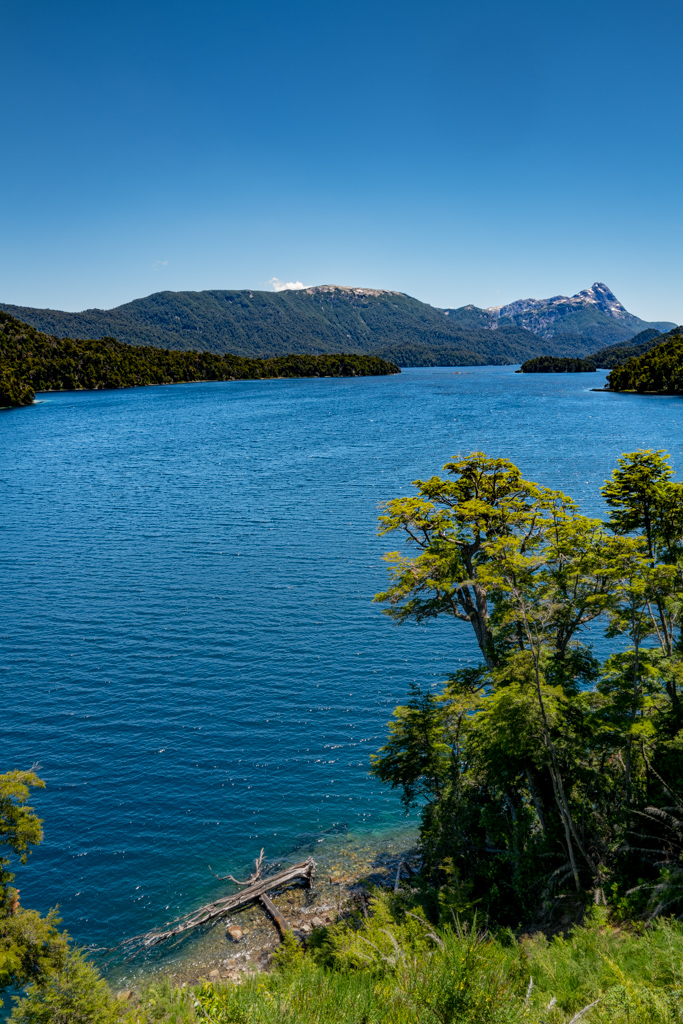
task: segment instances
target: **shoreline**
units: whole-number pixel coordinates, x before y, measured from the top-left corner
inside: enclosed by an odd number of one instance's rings
[[[118,387],[58,389],[35,391],[36,395],[49,394],[93,393],[103,391],[133,390],[133,389],[209,383],[216,384],[239,383],[246,383],[264,381],[316,380],[329,379],[365,379],[370,376],[390,376],[390,374],[382,375],[355,374],[304,376],[270,376],[241,378],[235,377],[218,380],[210,379],[179,381],[169,381],[156,383],[123,385]],[[8,406],[3,408],[17,408],[17,406]],[[38,404],[34,402],[30,404]]]
[[[203,980],[239,982],[244,975],[267,970],[273,953],[281,941],[277,927],[261,905],[254,903],[242,909],[225,915],[204,931],[198,929],[179,944],[162,945],[141,951],[136,957],[108,965],[106,956],[101,959],[100,969],[113,990],[136,992],[157,980],[167,979],[174,986],[194,985]],[[333,924],[372,887],[393,887],[399,865],[403,861],[415,862],[419,855],[417,851],[418,827],[416,823],[399,829],[395,826],[377,835],[353,833],[332,837],[327,849],[297,850],[297,858],[308,852],[316,858],[316,868],[311,889],[298,884],[271,892],[270,897],[291,928],[304,936],[311,933],[314,928]],[[234,926],[240,928],[244,935],[237,942],[228,935],[226,929]]]

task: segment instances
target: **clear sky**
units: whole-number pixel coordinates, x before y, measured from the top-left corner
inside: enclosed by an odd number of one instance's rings
[[[606,282],[630,310],[644,318],[683,322],[683,81],[680,64],[683,6],[676,0],[455,0],[451,2],[266,0],[2,0],[0,300],[72,310],[112,306],[162,289],[271,288],[273,280],[396,288],[438,306],[497,305],[519,298],[573,293],[599,280]]]

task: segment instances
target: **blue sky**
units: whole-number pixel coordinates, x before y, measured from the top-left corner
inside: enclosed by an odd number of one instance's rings
[[[4,302],[69,309],[108,307],[162,289],[269,288],[272,280],[375,286],[400,290],[439,306],[502,304],[520,297],[571,294],[599,279],[606,282],[629,309],[646,319],[683,320],[683,106],[679,55],[683,10],[679,2],[621,0],[418,2],[211,2],[207,0],[87,0],[4,0],[3,16],[0,297]]]

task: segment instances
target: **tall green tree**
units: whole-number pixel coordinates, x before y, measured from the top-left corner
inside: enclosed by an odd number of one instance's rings
[[[673,805],[671,771],[678,765],[683,741],[677,707],[680,667],[681,494],[662,453],[642,452],[624,456],[604,492],[612,514],[608,523],[582,516],[568,496],[525,480],[511,463],[477,453],[444,467],[451,478],[416,482],[418,496],[389,501],[380,519],[380,532],[401,531],[418,555],[389,554],[390,588],[376,598],[389,604],[387,613],[399,621],[447,615],[472,627],[484,659],[479,669],[452,678],[441,694],[413,695],[407,706],[396,710],[389,741],[373,760],[374,774],[402,791],[405,802],[422,806],[424,861],[436,880],[446,861],[455,867],[462,883],[498,917],[514,921],[570,884],[575,897],[604,900],[611,885],[623,890],[641,872],[655,879],[662,865],[679,865],[669,822],[654,812]],[[602,622],[609,641],[624,647],[600,666],[587,642],[586,628]],[[648,853],[644,836],[654,820],[661,822]]]
[[[0,776],[0,990],[24,991],[21,997],[14,996],[16,1004],[10,1019],[15,1024],[111,1024],[121,1020],[123,1008],[114,998],[94,966],[88,963],[81,952],[72,948],[67,933],[59,930],[59,918],[54,910],[45,916],[21,906],[19,890],[14,887],[14,861],[25,865],[28,857],[43,838],[42,822],[29,802],[31,790],[44,788],[45,784],[34,771],[13,770]]]
[[[0,990],[11,987],[20,988],[30,981],[43,978],[52,970],[63,963],[67,946],[66,940],[58,928],[58,919],[54,912],[43,918],[38,912],[25,909],[20,905],[19,892],[12,884],[15,878],[13,863],[25,864],[33,848],[41,842],[43,836],[42,823],[29,803],[31,789],[44,788],[44,782],[32,771],[13,770],[0,776]]]

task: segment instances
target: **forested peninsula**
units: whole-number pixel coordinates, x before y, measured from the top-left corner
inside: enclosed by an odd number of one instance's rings
[[[659,343],[653,348],[640,355],[631,357],[624,363],[613,368],[607,378],[609,390],[622,392],[627,391],[640,393],[683,394],[683,327],[679,327],[660,338]]]
[[[60,339],[38,331],[0,310],[0,407],[27,405],[34,401],[36,392],[50,391],[111,389],[152,385],[207,381],[229,381],[274,378],[335,377],[373,376],[400,373],[399,366],[375,356],[352,354],[288,355],[267,359],[249,359],[230,354],[220,355],[208,352],[180,351],[121,343],[114,339],[84,340]]]

